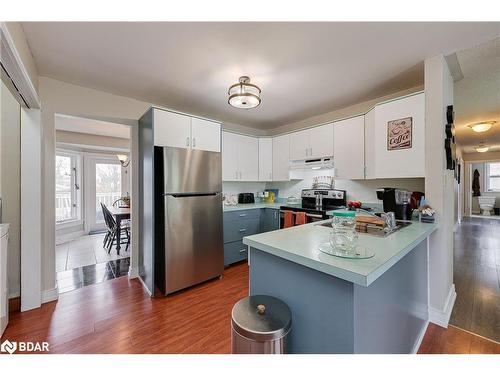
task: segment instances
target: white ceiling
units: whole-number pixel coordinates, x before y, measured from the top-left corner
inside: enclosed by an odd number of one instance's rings
[[[492,151],[500,150],[500,37],[494,40],[475,47],[457,52],[457,56],[464,78],[454,84],[454,102],[456,133],[457,141],[463,146],[466,152],[475,152],[474,147],[483,141],[490,146]],[[488,132],[480,133],[473,132],[468,125],[483,121],[498,121]]]
[[[68,23],[22,23],[40,75],[150,102],[189,113],[266,130],[414,86],[423,84],[423,59],[442,53],[447,54],[491,39],[500,32],[500,23],[254,23]],[[262,105],[252,110],[233,109],[227,103],[227,89],[242,75],[248,75],[262,90]]]
[[[56,130],[68,131],[87,134],[112,137],[130,139],[130,128],[129,126],[97,120],[77,117],[57,114],[55,117],[55,126]]]

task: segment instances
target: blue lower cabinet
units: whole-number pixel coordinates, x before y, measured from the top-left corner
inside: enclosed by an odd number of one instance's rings
[[[266,208],[262,210],[260,218],[260,232],[262,233],[280,229],[280,214],[278,209]]]
[[[244,245],[242,241],[233,242],[224,244],[224,265],[227,266],[234,263],[247,259],[248,253],[248,246]]]
[[[261,209],[250,209],[246,210],[242,210],[226,212],[223,215],[223,227],[224,249],[224,265],[226,266],[246,259],[248,255],[247,247],[242,242],[243,237],[259,233],[261,232]]]
[[[248,255],[248,251],[247,246],[242,243],[243,237],[279,229],[280,225],[280,221],[279,210],[270,208],[265,208],[259,209],[255,209],[241,210],[224,212],[223,217],[224,259],[225,266],[247,259]]]

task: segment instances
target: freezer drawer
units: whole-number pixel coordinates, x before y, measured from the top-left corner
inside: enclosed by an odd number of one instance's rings
[[[163,275],[164,288],[159,287],[165,295],[221,275],[223,271],[223,240],[222,217],[222,198],[220,193],[201,195],[164,195],[164,226],[165,230],[164,239],[164,257],[165,275]]]
[[[221,153],[197,150],[184,149],[172,147],[157,148],[163,153],[163,158],[157,161],[163,164],[163,193],[189,193],[218,192],[222,191],[221,160]]]

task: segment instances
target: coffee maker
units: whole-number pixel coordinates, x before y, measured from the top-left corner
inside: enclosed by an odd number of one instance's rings
[[[383,201],[383,208],[384,212],[394,212],[396,220],[411,220],[413,209],[411,203],[411,199],[412,193],[406,190],[386,187],[387,188],[377,189],[377,198]]]

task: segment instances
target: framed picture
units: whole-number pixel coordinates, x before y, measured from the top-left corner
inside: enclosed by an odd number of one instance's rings
[[[407,149],[412,148],[412,117],[409,117],[391,121],[388,122],[387,133],[387,151]]]

